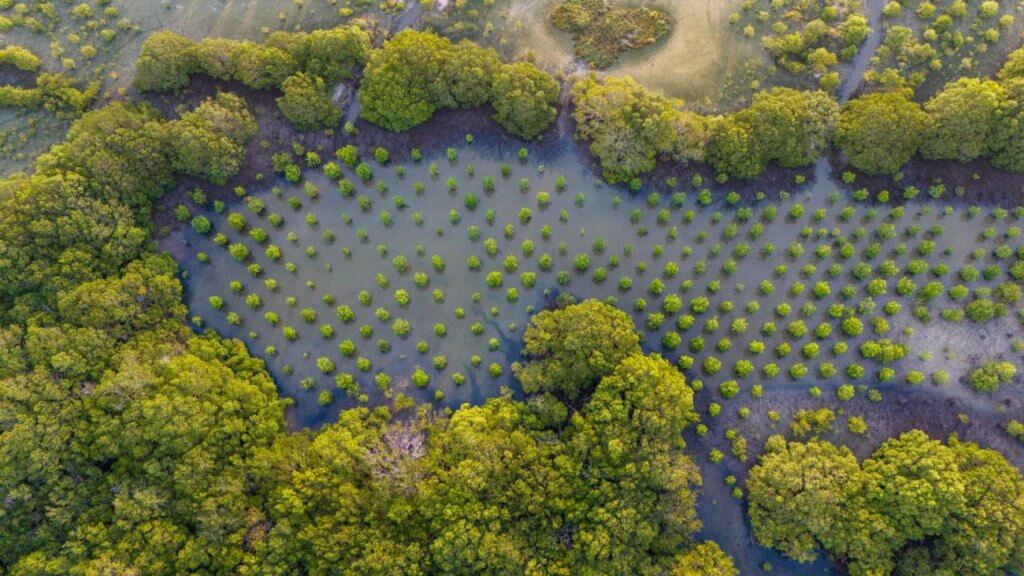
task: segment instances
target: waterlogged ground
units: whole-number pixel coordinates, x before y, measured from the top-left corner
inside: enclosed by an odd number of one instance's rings
[[[634,195],[601,184],[572,148],[543,160],[519,159],[515,149],[468,145],[413,161],[405,151],[383,166],[365,157],[373,175],[366,182],[342,165],[342,186],[318,168],[305,168],[300,184],[271,176],[219,213],[210,204],[188,208],[213,222],[206,236],[187,228],[166,241],[183,243],[188,305],[203,326],[242,340],[265,359],[283,394],[295,400],[289,416],[293,425],[315,427],[332,420],[343,406],[384,403],[400,394],[443,407],[480,402],[516,384],[511,370],[528,317],[566,292],[578,298],[610,299],[632,312],[646,348],[680,363],[694,387],[708,433],[687,438],[706,480],[700,505],[705,532],[738,558],[742,573],[755,573],[765,560],[783,574],[829,574],[826,562],[798,567],[755,545],[745,522],[743,504],[731,495],[726,476],[743,477],[769,434],[784,432],[797,409],[828,407],[837,410],[836,432],[827,435],[863,454],[887,436],[918,426],[939,437],[953,433],[1001,449],[1020,466],[1023,451],[999,429],[1009,417],[1023,417],[1017,383],[988,396],[973,392],[965,375],[982,361],[998,358],[1020,363],[1016,310],[985,324],[943,321],[942,310],[958,308],[1006,280],[1024,226],[1012,209],[972,208],[922,196],[907,202],[857,201],[829,181],[741,200],[685,182]],[[912,351],[888,373],[858,352],[861,342],[881,337],[909,343]],[[747,440],[749,460],[733,455],[725,433],[732,428]],[[860,437],[845,432],[847,416],[864,417],[869,433]],[[918,294],[929,282],[941,282],[942,294],[927,303]],[[230,244],[245,245],[252,256],[239,263],[228,253]],[[844,318],[859,318],[864,330],[855,336],[843,332]],[[856,397],[840,402],[837,387],[853,383]],[[726,453],[721,464],[706,461],[712,448]],[[228,225],[232,212],[246,219],[240,231]],[[740,392],[727,399],[719,387],[736,383]],[[969,292],[954,299],[949,289],[959,284]],[[271,245],[280,250],[280,258],[266,256]],[[713,403],[722,409],[717,417],[708,415]],[[217,310],[210,296],[224,300]]]

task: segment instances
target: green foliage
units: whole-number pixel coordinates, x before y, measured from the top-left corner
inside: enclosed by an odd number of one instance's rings
[[[682,101],[668,99],[648,91],[628,77],[607,77],[601,80],[592,75],[575,83],[573,90],[577,137],[590,142],[590,151],[600,160],[605,178],[612,182],[628,181],[653,169],[658,157],[681,163],[707,160],[719,173],[738,178],[753,178],[761,173],[767,163],[776,162],[785,167],[800,167],[812,164],[828,147],[838,112],[838,106],[833,98],[821,91],[801,91],[785,88],[776,88],[756,95],[750,107],[733,114],[706,118],[684,110]]]
[[[397,34],[371,55],[359,93],[362,117],[391,131],[405,131],[428,120],[439,109],[476,107],[491,101],[496,110],[495,119],[514,134],[529,139],[537,136],[549,126],[555,115],[554,103],[558,94],[558,84],[550,76],[528,63],[502,64],[494,50],[481,48],[467,41],[455,43],[431,33],[406,30]]]
[[[134,106],[122,103],[113,103],[101,109],[86,113],[72,125],[65,140],[36,159],[37,173],[52,175],[72,172],[81,176],[87,182],[91,193],[131,207],[141,217],[148,219],[150,203],[165,192],[175,180],[171,160],[173,152],[167,144],[167,130],[165,124],[154,109],[146,106]]]
[[[698,469],[684,452],[682,430],[696,421],[692,391],[680,374],[660,356],[642,356],[629,316],[595,300],[540,315],[529,329],[529,363],[520,369],[537,390],[586,391],[587,400],[570,408],[548,393],[520,403],[506,396],[444,414],[392,423],[388,410],[349,409],[318,433],[286,430],[285,406],[262,361],[249,356],[241,341],[194,335],[186,324],[176,266],[168,256],[154,255],[147,226],[150,206],[173,183],[176,169],[218,177],[230,174],[218,146],[235,155],[255,130],[242,100],[220,94],[168,124],[150,110],[119,104],[86,115],[70,129],[69,140],[40,159],[35,175],[14,174],[0,183],[0,398],[0,488],[5,502],[0,524],[0,566],[18,573],[86,574],[96,570],[122,574],[248,573],[331,573],[338,569],[363,574],[576,573],[631,573],[655,575],[677,563],[683,575],[701,566],[732,566],[727,558],[706,546],[690,553],[687,549],[699,525],[695,510]],[[348,393],[359,390],[350,374],[339,374],[335,382]],[[333,359],[321,356],[315,366],[324,374],[337,372]],[[316,397],[321,407],[334,403],[333,391],[320,389]],[[346,339],[338,345],[342,356],[356,355],[355,344]],[[575,538],[566,543],[564,525],[571,516]],[[338,306],[338,319],[354,320],[352,309]],[[287,340],[300,338],[294,327],[280,326]],[[249,291],[245,303],[259,308],[262,299]],[[392,377],[378,372],[374,381],[387,388]],[[303,320],[316,322],[314,309],[302,309]],[[240,256],[249,250],[236,241],[230,250]],[[210,307],[223,309],[225,300],[211,296]],[[263,318],[274,326],[281,320],[269,310]],[[365,373],[373,369],[368,358],[356,362]],[[437,355],[434,368],[445,369],[446,357]],[[323,323],[320,334],[332,337],[334,329]],[[232,282],[232,292],[246,292],[241,282]],[[200,162],[201,149],[214,150]]]
[[[605,178],[612,182],[627,181],[639,175],[653,170],[657,157],[662,156],[684,163],[690,160],[699,161],[704,160],[705,140],[705,121],[699,116],[682,110],[682,101],[667,99],[646,90],[629,77],[607,77],[601,80],[591,75],[575,83],[573,88],[574,114],[577,124],[577,137],[590,142],[590,151],[600,160]]]
[[[739,572],[735,567],[731,558],[722,551],[718,544],[712,541],[705,541],[693,546],[682,554],[676,557],[668,574],[672,576],[739,576]]]
[[[528,565],[545,572],[589,570],[654,574],[665,564],[680,566],[676,574],[702,574],[693,570],[733,566],[722,552],[706,544],[673,557],[699,525],[694,517],[696,467],[682,451],[681,431],[694,421],[692,393],[680,374],[660,357],[634,353],[592,385],[593,395],[571,421],[566,406],[549,394],[541,394],[524,403],[502,396],[433,421],[389,422],[385,411],[344,410],[336,423],[296,447],[303,466],[289,467],[268,499],[273,526],[266,537],[265,567],[275,570],[329,571],[341,561],[358,573],[470,574],[466,566],[477,566],[479,571],[517,573]],[[568,548],[561,539],[559,519],[574,513],[577,538]],[[500,511],[501,521],[481,515],[482,510]],[[416,382],[428,383],[426,372],[417,371]],[[525,470],[537,483],[523,483]],[[490,456],[495,449],[503,455],[497,461]],[[318,502],[317,506],[301,506],[299,502]],[[600,546],[582,545],[586,542],[603,542]]]
[[[620,310],[596,300],[588,300],[559,310],[543,311],[532,318],[523,336],[523,354],[525,363],[513,366],[515,373],[528,393],[551,391],[571,399],[587,394],[589,386],[612,371],[619,362],[639,351],[639,342],[630,316]]]
[[[1017,172],[1024,172],[1024,139],[1020,136],[1024,127],[1024,77],[1015,77],[1003,80],[1002,85],[1005,92],[1005,99],[999,111],[999,116],[994,124],[989,143],[990,147],[990,161],[993,166],[1006,170]]]
[[[191,40],[166,30],[159,30],[150,35],[143,44],[136,66],[135,87],[141,91],[181,91],[188,83],[190,74],[196,70],[195,43]]]
[[[1000,454],[951,437],[945,446],[917,430],[886,441],[860,466],[850,450],[815,439],[807,443],[789,442],[777,435],[770,438],[758,464],[752,468],[746,484],[749,497],[751,522],[758,541],[802,562],[815,559],[819,547],[849,566],[852,574],[914,573],[898,569],[924,549],[930,568],[938,573],[995,575],[1018,567],[1024,541],[1024,483],[1019,472]]]
[[[659,10],[645,7],[629,8],[615,6],[606,0],[567,0],[552,9],[550,18],[555,27],[572,35],[575,55],[601,70],[614,64],[620,54],[627,51],[633,51],[657,42],[669,32],[669,20],[667,15]]]
[[[309,32],[275,32],[268,37],[267,44],[282,50],[294,58],[298,65],[298,69],[309,75],[322,78],[328,86],[353,78],[369,58],[371,47],[369,33],[356,26],[344,26],[331,29],[314,30]]]
[[[742,12],[734,12],[728,21],[749,37],[757,36],[760,28],[760,45],[768,51],[778,66],[790,74],[815,78],[829,77],[840,61],[849,61],[857,54],[858,48],[870,31],[867,19],[861,14],[860,2],[847,0],[820,2],[816,0],[796,0],[784,2],[752,1],[742,3]]]
[[[929,115],[903,93],[872,93],[851,100],[840,113],[833,140],[855,168],[871,174],[893,174],[914,156],[924,141],[930,122]]]
[[[308,131],[326,128],[331,128],[337,125],[341,118],[341,111],[336,107],[327,91],[327,87],[324,80],[318,76],[313,76],[300,72],[286,79],[282,84],[283,96],[277,99],[277,103],[283,114],[298,131]]]
[[[764,170],[764,161],[760,147],[755,137],[752,125],[739,114],[714,118],[708,122],[707,161],[719,173],[746,179],[754,178]]]
[[[748,125],[754,142],[757,154],[762,162],[776,161],[781,167],[792,168],[810,166],[827,150],[839,110],[838,103],[823,91],[803,91],[786,88],[774,88],[755,95],[750,106],[735,115],[737,120]],[[737,176],[731,171],[719,170]]]
[[[41,59],[28,49],[17,45],[7,45],[0,49],[0,65],[9,64],[22,71],[36,71],[41,65]]]
[[[1002,111],[1007,105],[1007,95],[1001,85],[993,81],[970,78],[961,78],[947,85],[933,97],[925,103],[924,110],[932,117],[921,146],[921,153],[924,158],[956,160],[963,162],[970,161],[987,154],[993,134],[1003,119]]]
[[[170,123],[168,127],[170,144],[174,150],[173,166],[176,171],[205,178],[216,184],[222,185],[227,183],[228,179],[238,172],[244,158],[245,147],[257,131],[256,121],[241,98],[229,93],[219,93],[213,98],[208,98],[193,110],[183,114],[179,120]]]
[[[43,73],[36,78],[36,88],[24,88],[8,85],[0,86],[0,106],[7,106],[33,110],[41,108],[56,115],[60,118],[74,118],[80,116],[95,100],[99,93],[100,85],[98,81],[91,82],[83,89],[79,89],[74,78],[63,74]]]
[[[990,361],[984,363],[978,368],[971,372],[969,379],[971,385],[977,392],[991,393],[996,392],[1003,385],[1005,385],[1012,381],[1017,372],[1017,368],[1013,363],[1004,361]]]
[[[146,38],[136,65],[135,86],[141,91],[179,91],[188,85],[190,74],[204,74],[222,80],[235,80],[251,88],[262,89],[280,87],[287,78],[299,72],[322,78],[326,83],[331,85],[354,76],[357,69],[367,61],[370,51],[370,41],[368,33],[355,25],[305,33],[275,32],[264,45],[248,41],[211,38],[196,42],[167,31],[159,31]]]
[[[545,131],[555,119],[557,111],[554,105],[560,90],[559,85],[551,76],[526,61],[502,65],[494,76],[491,97],[491,102],[495,110],[494,119],[511,133],[527,140],[535,138]]]

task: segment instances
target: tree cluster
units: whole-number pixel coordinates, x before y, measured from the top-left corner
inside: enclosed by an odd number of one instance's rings
[[[850,575],[917,574],[967,574],[993,576],[1024,569],[1024,482],[1019,471],[999,453],[952,437],[944,444],[916,430],[888,440],[861,464],[849,450],[815,438],[807,442],[787,442],[782,436],[771,436],[757,465],[752,468],[746,484],[749,495],[749,514],[757,541],[802,562],[812,561],[820,548],[837,561],[849,566]]]
[[[40,309],[53,309],[57,295],[80,283],[110,276],[144,253],[149,243],[148,229],[151,203],[174,184],[176,174],[187,173],[222,182],[240,167],[245,146],[255,131],[255,122],[242,100],[234,95],[221,94],[168,123],[150,108],[119,103],[88,113],[74,123],[65,140],[37,159],[35,175],[14,175],[1,182],[4,207],[0,212],[0,315],[26,320]]]
[[[662,11],[646,7],[629,8],[616,6],[605,0],[567,0],[552,9],[550,18],[555,27],[572,35],[575,54],[597,68],[606,68],[615,63],[620,53],[639,49],[657,42],[669,33],[669,17]]]
[[[185,173],[223,183],[236,172],[257,126],[242,99],[220,93],[170,122],[149,107],[118,103],[82,115],[63,142],[36,160],[35,172],[0,179],[0,503],[0,572],[7,574],[446,574],[622,574],[690,576],[737,575],[731,561],[713,542],[696,543],[695,491],[701,479],[680,434],[696,421],[692,391],[676,368],[656,354],[643,355],[629,315],[592,300],[536,315],[524,334],[524,362],[513,367],[529,397],[520,402],[507,395],[443,416],[425,412],[415,421],[394,421],[386,409],[352,409],[320,432],[287,432],[282,401],[261,360],[250,357],[242,343],[189,331],[176,263],[153,249],[150,220],[151,205]],[[847,451],[816,440],[804,445],[774,438],[747,483],[757,538],[803,560],[821,547],[862,574],[907,573],[993,574],[1024,569],[1024,485],[1017,470],[997,453],[952,438],[945,446],[917,432],[888,441],[862,465]],[[490,84],[474,81],[471,73],[447,76],[443,93],[460,101],[492,98],[499,76],[508,69],[508,94],[546,80],[499,63]],[[817,141],[770,150],[772,161],[798,161]],[[302,75],[329,78],[332,60],[307,60]],[[757,114],[782,114],[768,100]],[[764,131],[761,138],[788,138],[784,132]],[[510,118],[522,113],[516,102],[507,108]]]
[[[869,94],[853,100],[842,111],[835,135],[836,144],[847,156],[854,167],[871,174],[890,174],[896,172],[917,153],[926,159],[966,162],[985,157],[994,167],[1015,172],[1024,170],[1024,123],[1024,78],[1014,74],[1011,61],[997,79],[961,78],[948,84],[922,105],[911,100],[907,90]]]
[[[802,91],[786,88],[777,88],[758,94],[748,108],[725,116],[702,116],[684,109],[682,101],[669,99],[646,90],[629,77],[608,77],[602,80],[593,75],[576,82],[573,90],[578,138],[589,141],[591,151],[601,162],[605,178],[611,181],[628,181],[654,169],[657,159],[680,163],[706,161],[721,173],[740,178],[753,178],[762,172],[768,163],[775,162],[784,167],[802,167],[810,165],[828,146],[838,112],[836,101],[822,91]]]
[[[282,402],[261,361],[250,358],[242,345],[212,336],[194,337],[188,328],[176,263],[167,256],[154,253],[149,228],[150,207],[183,170],[212,177],[230,172],[255,128],[242,100],[221,94],[169,123],[149,108],[119,103],[88,113],[74,123],[65,141],[37,159],[35,174],[17,174],[0,181],[0,444],[0,541],[0,572],[7,574],[183,574],[242,567],[243,543],[260,526],[253,479],[258,458],[285,431]]]
[[[728,115],[702,116],[684,109],[682,101],[666,98],[644,88],[628,77],[587,77],[575,83],[573,91],[578,138],[590,142],[590,151],[599,159],[606,179],[613,182],[633,181],[654,169],[657,159],[675,163],[706,162],[721,175],[749,179],[760,175],[770,162],[786,168],[808,167],[832,146],[842,152],[854,168],[870,174],[895,174],[917,154],[926,159],[966,162],[986,157],[997,168],[1016,172],[1024,170],[1024,76],[1021,72],[1023,57],[1014,52],[996,79],[961,78],[948,84],[922,105],[912,99],[909,89],[864,94],[841,106],[825,92],[776,88],[756,94],[750,106]]]
[[[588,302],[539,318],[527,342],[535,351],[547,332],[565,335],[581,319],[610,323],[577,340],[592,353],[557,346],[522,366],[540,392],[521,402],[504,395],[483,405],[397,423],[384,408],[348,410],[320,433],[286,431],[284,406],[262,362],[249,356],[242,343],[189,331],[175,262],[154,252],[149,227],[150,205],[184,173],[219,178],[229,174],[255,126],[241,99],[221,94],[168,122],[150,108],[119,103],[86,114],[71,128],[66,141],[38,159],[35,173],[0,180],[0,417],[0,571],[6,574],[464,574],[530,574],[609,573],[736,576],[731,560],[712,542],[695,545],[697,468],[685,452],[681,432],[695,421],[692,391],[676,368],[657,355],[642,355],[627,316],[603,304]],[[575,363],[579,354],[588,357],[585,377],[554,365]],[[622,341],[621,350],[609,356],[609,338]],[[553,370],[543,382],[534,361]]]
[[[188,85],[191,75],[201,74],[225,81],[236,81],[254,89],[281,89],[285,94],[277,100],[282,112],[300,131],[332,127],[340,120],[340,112],[334,106],[328,90],[339,82],[353,78],[367,61],[371,50],[369,33],[356,25],[330,29],[296,33],[276,32],[268,37],[266,43],[216,38],[203,39],[197,42],[168,31],[157,31],[145,40],[136,65],[135,85],[141,91],[180,91]]]
[[[836,69],[840,61],[848,62],[856,56],[860,45],[870,32],[868,21],[859,9],[859,3],[842,0],[789,0],[785,1],[752,0],[742,3],[741,10],[730,14],[729,23],[742,29],[743,35],[753,39],[761,28],[760,43],[782,69],[793,75],[816,78],[821,89],[831,91],[838,87],[839,75]]]
[[[16,45],[8,45],[0,49],[0,65],[10,64],[22,71],[35,71],[40,67],[41,61],[39,57],[26,48]]]
[[[464,40],[457,43],[431,33],[405,30],[384,43],[383,47],[373,52],[366,67],[359,93],[362,118],[391,131],[405,131],[430,119],[437,110],[474,108],[490,103],[495,110],[494,119],[510,132],[525,139],[535,139],[548,128],[557,114],[555,105],[560,89],[558,81],[529,62],[502,63],[496,52]]]
[[[561,361],[567,364],[550,375],[534,394],[524,403],[502,396],[475,407],[463,406],[449,418],[419,423],[390,422],[381,411],[351,410],[277,467],[291,471],[270,499],[272,529],[265,535],[274,572],[299,568],[308,573],[329,573],[339,563],[357,574],[639,574],[736,575],[731,560],[710,542],[691,547],[691,538],[698,525],[694,507],[698,470],[683,450],[681,431],[695,420],[691,390],[678,370],[659,356],[643,354],[620,330],[632,331],[627,315],[605,304],[589,301],[538,317],[526,339],[529,345],[569,331],[581,320],[613,324],[577,337],[579,349],[564,345],[546,352],[539,367],[532,358],[519,369],[535,376]],[[570,372],[581,354],[591,356],[583,375]],[[566,404],[564,390],[574,390],[587,400]],[[617,352],[597,359],[608,348]]]
[[[99,93],[100,85],[98,81],[89,82],[84,89],[79,89],[74,78],[60,73],[42,73],[37,76],[35,88],[24,88],[12,85],[0,85],[0,107],[12,107],[30,110],[42,109],[55,114],[61,118],[76,118],[92,105]]]

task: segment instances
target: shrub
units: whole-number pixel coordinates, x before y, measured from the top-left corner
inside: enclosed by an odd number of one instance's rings
[[[1002,361],[990,361],[983,364],[971,373],[969,379],[971,385],[977,392],[992,393],[998,390],[1001,386],[1009,383],[1015,376],[1017,372],[1017,368],[1013,363]]]
[[[301,72],[287,78],[282,85],[283,95],[276,100],[278,106],[284,115],[298,131],[308,131],[334,127],[340,122],[341,112],[334,104],[327,92],[328,88],[322,78],[305,74]]]
[[[528,62],[517,62],[501,66],[494,77],[491,92],[491,102],[495,110],[494,119],[510,132],[527,140],[537,137],[549,127],[557,115],[557,111],[554,105],[559,93],[559,84],[549,75]]]

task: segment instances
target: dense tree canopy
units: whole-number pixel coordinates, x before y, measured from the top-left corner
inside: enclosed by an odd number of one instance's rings
[[[643,356],[636,349],[603,377],[592,375],[593,397],[574,417],[549,418],[538,404],[517,402],[504,395],[476,407],[463,406],[448,419],[402,423],[389,421],[386,411],[349,410],[301,450],[281,455],[282,465],[295,470],[272,499],[274,527],[268,537],[269,559],[281,570],[298,565],[314,573],[328,573],[339,561],[359,573],[450,574],[629,574],[704,574],[714,566],[732,566],[730,558],[705,543],[691,552],[686,549],[696,528],[694,487],[699,481],[696,467],[683,452],[682,430],[694,421],[692,393],[679,372],[659,356]],[[571,314],[580,306],[614,308],[591,301],[564,310]]]
[[[431,34],[409,31],[402,31],[386,42],[381,49],[373,52],[366,67],[359,94],[361,106],[360,113],[363,118],[392,131],[404,131],[429,119],[438,108],[439,97],[446,92],[441,74],[444,57],[450,53],[451,41]]]
[[[214,38],[196,42],[168,31],[158,31],[149,36],[143,44],[136,66],[135,86],[141,91],[178,91],[184,88],[193,74],[204,74],[222,80],[234,80],[253,88],[262,89],[279,87],[290,75],[301,72],[320,77],[331,85],[354,76],[359,67],[365,63],[370,54],[370,37],[366,31],[356,26],[345,26],[332,29],[303,33],[275,32],[265,44],[248,41]]]
[[[785,167],[801,167],[811,165],[828,147],[838,110],[835,100],[824,92],[776,88],[756,95],[750,107],[729,115],[704,117],[683,109],[682,101],[668,99],[647,90],[628,77],[607,77],[602,80],[593,75],[575,83],[574,96],[577,137],[590,142],[590,150],[601,162],[605,177],[610,181],[627,181],[652,170],[658,158],[680,163],[707,160],[719,173],[740,178],[753,178],[760,174],[769,162],[776,162]]]
[[[608,374],[624,359],[639,352],[639,340],[633,329],[633,322],[628,314],[595,300],[589,300],[564,309],[540,312],[532,318],[524,334],[523,363],[516,367],[516,373],[528,393],[548,391],[573,399],[589,393],[589,387]]]
[[[495,112],[495,120],[510,132],[525,139],[533,139],[546,130],[556,118],[557,111],[554,105],[559,93],[559,85],[551,76],[527,62],[518,62],[501,66],[494,76],[491,99]]]
[[[684,110],[682,101],[668,99],[641,86],[629,77],[585,77],[575,82],[573,92],[578,139],[588,141],[591,153],[599,160],[607,181],[640,183],[636,178],[653,170],[658,159],[671,162],[706,161],[720,174],[741,178],[755,178],[772,162],[789,169],[809,166],[834,144],[856,169],[872,174],[895,174],[920,151],[923,158],[968,161],[987,156],[995,167],[1015,171],[1024,171],[1024,122],[1020,118],[1024,100],[1024,49],[1011,54],[996,80],[964,78],[949,83],[922,106],[897,86],[892,91],[869,93],[854,98],[840,109],[834,98],[822,90],[797,90],[779,87],[756,93],[750,106],[730,114],[704,117]]]
[[[44,174],[75,173],[81,175],[89,186],[94,187],[93,194],[106,199],[116,200],[133,208],[141,216],[146,213],[153,200],[163,194],[174,181],[170,160],[172,153],[167,144],[167,132],[160,117],[154,109],[144,106],[135,106],[123,103],[114,103],[101,109],[87,113],[72,126],[65,140],[37,159],[37,171]]]
[[[246,146],[255,134],[257,129],[256,122],[243,99],[228,93],[218,93],[216,97],[205,101],[193,110],[182,115],[180,119],[170,123],[168,127],[174,155],[173,167],[180,173],[203,177],[216,184],[225,184],[229,178],[238,172],[242,162]]]
[[[731,558],[723,552],[719,546],[713,541],[706,541],[692,547],[683,554],[679,556],[671,570],[670,576],[739,576],[739,572],[735,567]]]
[[[369,33],[357,26],[344,26],[338,28],[308,32],[274,32],[265,43],[217,38],[209,38],[196,42],[167,31],[159,31],[146,38],[136,65],[135,85],[141,91],[179,91],[187,86],[191,75],[204,74],[220,80],[232,80],[257,89],[281,88],[285,95],[276,101],[285,115],[300,131],[332,127],[340,118],[340,112],[334,107],[327,90],[339,82],[351,79],[368,59],[371,51]]]
[[[762,161],[773,161],[786,168],[810,166],[827,150],[839,108],[834,98],[822,91],[804,91],[785,88],[775,88],[755,95],[750,106],[735,115],[739,120],[748,124]]]
[[[931,121],[929,115],[903,93],[890,92],[868,94],[852,100],[845,106],[839,116],[834,135],[834,141],[855,168],[871,174],[891,174],[897,171],[916,154],[922,144]]]
[[[703,160],[705,143],[704,124],[700,118],[682,110],[683,102],[676,100],[670,100],[646,90],[629,77],[607,77],[602,80],[591,75],[576,82],[573,88],[574,114],[577,124],[576,137],[590,142],[590,150],[601,162],[605,178],[612,182],[625,181],[652,170],[658,157],[670,155],[678,161]]]
[[[752,469],[747,482],[751,521],[758,541],[800,561],[812,561],[820,549],[849,566],[851,574],[972,574],[993,576],[1020,569],[1024,556],[1024,484],[1019,471],[1000,454],[951,437],[945,445],[917,430],[885,441],[861,466],[849,450],[815,439],[806,443],[790,442],[779,436],[770,437],[760,461]]]
[[[305,74],[300,72],[286,79],[281,87],[285,95],[277,99],[277,103],[282,112],[297,130],[306,131],[334,127],[340,122],[341,112],[333,103],[322,78]]]
[[[755,135],[753,127],[747,118],[739,115],[713,117],[708,123],[707,159],[713,168],[720,173],[742,178],[754,178],[762,172],[765,166],[764,153]]]
[[[698,469],[686,452],[682,432],[697,421],[692,388],[667,359],[642,352],[630,315],[596,300],[540,312],[524,334],[523,362],[514,368],[527,397],[517,401],[510,393],[447,413],[426,409],[397,421],[387,408],[347,410],[320,432],[286,430],[284,407],[262,361],[250,356],[241,342],[189,330],[177,266],[169,256],[154,253],[150,216],[153,203],[187,173],[223,185],[238,171],[257,126],[244,100],[221,93],[167,121],[152,108],[119,103],[86,114],[71,127],[66,140],[39,158],[34,171],[0,180],[0,543],[0,574],[176,574],[535,575],[736,576],[732,561],[714,542],[695,543]],[[1003,455],[954,438],[943,444],[916,430],[885,442],[861,465],[849,450],[816,439],[802,444],[774,436],[746,482],[753,526],[758,540],[802,561],[824,550],[856,574],[996,574],[1024,570],[1024,480]],[[593,141],[612,178],[633,178],[662,157],[680,161],[709,158],[732,176],[754,175],[765,162],[804,166],[826,145],[836,104],[819,93],[769,92],[737,114],[707,120],[626,81],[586,79],[578,87],[581,136]],[[521,137],[535,137],[551,122],[559,85],[529,63],[501,64],[493,52],[440,40],[441,60],[422,53],[436,36],[405,31],[370,58],[369,109],[387,127],[413,126],[439,109],[493,104],[498,121]],[[136,82],[141,90],[177,90],[196,72],[260,87],[285,87],[281,108],[298,123],[325,126],[326,108],[302,109],[331,83],[348,78],[370,52],[366,32],[354,29],[272,36],[266,44],[210,40],[197,43],[159,32],[146,41]],[[905,98],[878,94],[880,112],[852,105],[840,113],[836,138],[857,161],[884,171],[898,169],[865,147],[878,139],[867,128],[917,127],[914,150],[946,103],[925,112]],[[1017,157],[1011,134],[994,129],[992,148]],[[978,105],[959,94],[948,97],[952,107]],[[1007,79],[1007,99],[1018,88]]]
[[[961,78],[949,84],[926,103],[924,108],[931,118],[920,152],[925,158],[955,160],[963,162],[973,160],[987,153],[992,135],[1003,118],[1002,110],[1007,104],[1005,91],[999,83],[989,80],[984,81],[972,78]]]
[[[465,41],[457,43],[431,33],[404,30],[386,42],[382,48],[373,52],[367,65],[359,94],[362,117],[391,131],[405,131],[428,120],[438,110],[448,108],[471,108],[490,102],[495,109],[494,119],[512,133],[528,140],[536,137],[548,128],[556,115],[555,103],[559,92],[559,85],[551,76],[527,62],[502,64],[496,52]]]
[[[1024,77],[1016,77],[1004,81],[1002,84],[1006,97],[1004,104],[1000,109],[989,140],[990,154],[990,160],[993,166],[1002,169],[1015,172],[1024,172]]]

